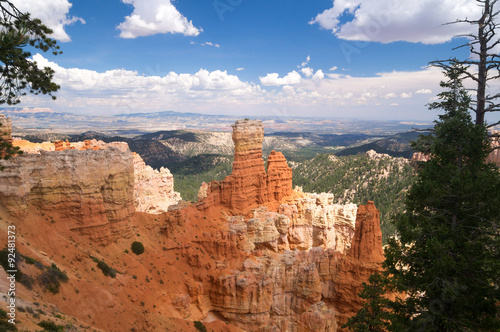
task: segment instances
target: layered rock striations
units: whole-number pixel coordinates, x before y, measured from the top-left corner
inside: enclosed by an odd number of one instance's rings
[[[100,243],[106,243],[120,237],[126,236],[130,231],[129,218],[134,212],[133,188],[134,178],[132,156],[130,152],[123,152],[116,148],[111,148],[103,150],[93,151],[68,150],[57,152],[42,151],[38,154],[24,154],[6,161],[0,161],[4,169],[0,174],[0,202],[12,216],[22,218],[27,215],[31,206],[43,214],[55,214],[64,219],[64,227],[71,230],[90,235],[93,240]]]
[[[300,197],[279,206],[277,212],[269,210],[266,206],[252,210],[249,217],[238,216],[228,218],[228,223],[231,230],[238,234],[238,245],[241,250],[251,251],[257,249],[266,249],[281,253],[287,250],[309,250],[315,247],[320,247],[324,249],[332,249],[345,254],[349,251],[354,233],[357,206],[353,204],[342,205],[333,203],[333,194],[317,194],[303,193]]]
[[[170,206],[177,204],[181,199],[180,194],[174,191],[174,182],[173,177],[169,170],[163,167],[159,170],[155,170],[146,164],[138,154],[132,153],[133,157],[134,187],[134,203],[136,211],[156,214],[166,212]],[[76,150],[80,151],[93,150],[91,151],[104,150],[110,148],[116,148],[125,153],[131,153],[127,143],[123,142],[113,142],[107,143],[93,139],[80,142],[56,141],[53,143],[48,142],[40,143],[33,143],[22,140],[14,140],[14,146],[20,147],[25,153],[38,154],[42,151],[55,151]]]
[[[248,211],[249,208],[268,203],[277,203],[284,198],[292,195],[292,171],[288,166],[283,155],[273,151],[269,156],[267,174],[262,157],[262,145],[264,134],[263,126],[261,120],[237,120],[233,126],[233,141],[235,145],[235,151],[232,174],[224,180],[219,182],[213,181],[209,184],[205,194],[201,192],[200,197],[206,205],[220,205],[239,211]]]

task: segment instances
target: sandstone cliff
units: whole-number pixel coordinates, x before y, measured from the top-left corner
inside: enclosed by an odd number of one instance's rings
[[[39,154],[24,154],[6,161],[0,161],[0,165],[4,167],[4,171],[0,172],[0,202],[12,216],[22,218],[35,209],[42,214],[56,215],[65,219],[64,228],[87,234],[95,241],[101,243],[107,243],[119,237],[126,236],[130,231],[128,218],[134,213],[133,190],[134,185],[132,155],[115,148],[110,148],[105,150],[91,151],[68,150],[59,152],[51,152],[43,151]]]
[[[181,199],[180,194],[174,191],[174,182],[173,177],[169,170],[163,167],[159,170],[155,170],[151,167],[145,164],[142,158],[137,154],[133,153],[134,193],[134,203],[136,211],[156,214],[168,211],[169,206],[177,204]],[[90,150],[96,151],[111,148],[116,148],[125,153],[130,153],[127,143],[121,142],[115,142],[107,143],[93,139],[79,142],[57,141],[53,143],[48,142],[40,143],[33,143],[23,140],[15,140],[13,144],[21,148],[25,153],[38,154],[42,151],[54,151],[77,150],[81,151]]]
[[[194,273],[196,282],[200,283],[195,293],[185,294],[184,307],[176,309],[184,316],[192,316],[196,310],[201,310],[205,316],[215,313],[230,323],[247,331],[337,331],[342,324],[359,309],[363,302],[357,295],[362,290],[362,282],[366,282],[370,274],[380,269],[382,247],[379,214],[371,201],[365,206],[359,206],[356,219],[355,239],[351,249],[345,254],[326,246],[308,247],[292,251],[286,249],[286,230],[290,225],[288,217],[261,207],[253,210],[248,219],[244,216],[226,216],[229,230],[210,235],[206,227],[210,220],[215,220],[227,212],[223,207],[198,210],[192,206],[169,213],[164,233],[177,250],[181,250],[194,269],[203,271]],[[196,247],[182,246],[183,230],[199,228],[203,236],[197,236],[195,243],[203,246],[203,250],[215,260],[211,263],[204,261]],[[319,232],[314,232],[312,241],[316,242],[315,236],[320,236]]]

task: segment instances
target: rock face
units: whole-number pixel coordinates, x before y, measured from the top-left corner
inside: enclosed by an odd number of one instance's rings
[[[179,309],[186,317],[202,303],[204,315],[214,311],[231,324],[248,331],[337,331],[341,325],[361,307],[363,300],[356,295],[362,290],[362,282],[366,282],[370,274],[380,270],[381,235],[377,211],[371,201],[365,206],[359,206],[355,223],[355,242],[347,255],[330,248],[320,246],[291,251],[286,249],[291,220],[286,216],[262,207],[252,210],[248,216],[228,216],[229,232],[225,231],[211,236],[206,232],[196,238],[208,255],[214,259],[215,263],[202,262],[199,258],[198,249],[179,245],[180,237],[176,237],[189,224],[200,225],[207,222],[205,218],[208,214],[190,207],[169,213],[166,236],[172,243],[177,243],[182,253],[194,268],[200,268],[195,281],[204,285],[197,287],[196,297],[191,297],[191,304]],[[318,195],[307,198],[321,201],[325,196]],[[218,216],[226,210],[212,210],[214,216]],[[348,210],[341,217],[350,221]],[[318,203],[317,209],[322,209]],[[202,268],[208,265],[213,267]]]
[[[357,206],[354,204],[333,204],[333,194],[322,193],[320,194],[302,193],[301,197],[294,199],[292,203],[284,204],[280,205],[279,211],[290,220],[287,237],[290,250],[308,250],[314,247],[330,248],[345,254],[351,248],[351,240],[354,234]]]
[[[203,201],[208,205],[221,205],[239,211],[246,211],[250,208],[267,203],[278,203],[283,198],[292,195],[292,171],[288,166],[284,157],[281,153],[273,151],[269,157],[267,173],[264,167],[264,162],[262,158],[262,144],[264,133],[262,122],[258,120],[238,120],[233,126],[233,141],[235,145],[235,151],[232,174],[221,182],[212,181],[206,192],[206,197]]]
[[[135,177],[134,192],[134,198],[136,210],[137,211],[156,214],[166,212],[170,206],[177,204],[182,199],[179,193],[174,191],[174,183],[173,176],[168,169],[163,167],[159,170],[155,170],[150,166],[146,165],[142,158],[137,154],[133,153],[134,165],[134,173]]]
[[[134,179],[134,203],[136,211],[157,214],[168,211],[169,206],[177,204],[181,199],[180,194],[174,191],[174,182],[173,177],[169,170],[165,168],[159,170],[155,170],[151,167],[146,165],[140,155],[133,153]],[[48,142],[40,143],[32,143],[27,141],[19,140],[14,141],[14,146],[18,146],[26,153],[38,154],[42,151],[54,151],[77,150],[82,151],[91,150],[96,151],[110,148],[116,148],[123,152],[130,153],[128,144],[124,142],[113,142],[107,143],[93,139],[80,142],[56,141],[53,143]]]
[[[359,206],[356,219],[356,227],[354,236],[351,247],[350,256],[360,261],[367,262],[382,262],[384,259],[384,254],[382,248],[382,233],[380,227],[379,211],[375,206],[373,201],[369,201],[366,205]]]
[[[129,218],[134,212],[133,190],[134,178],[132,156],[131,152],[124,152],[116,148],[94,151],[67,150],[58,152],[42,151],[38,154],[24,154],[6,161],[0,161],[5,170],[0,173],[0,201],[10,214],[21,219],[27,214],[29,206],[35,207],[39,212],[48,214],[55,213],[60,217],[64,218],[66,228],[88,235],[96,242],[105,244],[119,237],[126,237],[130,231]]]

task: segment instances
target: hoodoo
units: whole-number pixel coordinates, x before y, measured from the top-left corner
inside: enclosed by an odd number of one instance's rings
[[[233,130],[232,138],[235,146],[235,150],[232,174],[222,181],[212,181],[207,191],[206,203],[221,205],[239,211],[246,211],[250,208],[269,203],[278,203],[284,198],[292,195],[292,170],[288,166],[284,157],[280,152],[273,151],[269,157],[268,161],[267,174],[264,165],[264,161],[262,157],[262,144],[264,136],[262,120],[237,120],[232,126]]]

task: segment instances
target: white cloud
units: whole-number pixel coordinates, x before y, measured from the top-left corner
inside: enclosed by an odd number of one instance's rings
[[[171,0],[122,0],[123,3],[132,5],[134,8],[132,15],[125,17],[125,21],[119,24],[117,28],[121,30],[120,37],[125,38],[134,38],[162,33],[180,33],[189,36],[198,36],[203,30],[197,28],[185,17],[181,14],[171,2]]]
[[[453,22],[458,19],[477,18],[481,15],[481,10],[474,0],[442,0],[438,1],[432,0],[407,1],[397,0],[335,0],[332,8],[327,9],[311,20],[309,24],[317,24],[324,29],[331,30],[338,38],[356,41],[372,41],[386,43],[397,41],[420,42],[426,44],[433,44],[442,43],[450,40],[456,35],[471,32],[473,28],[470,24],[461,24],[443,25],[444,23]],[[352,21],[342,22],[340,18],[346,14],[353,15]]]
[[[306,68],[302,68],[301,71],[306,77],[310,77],[312,76],[314,72],[312,68],[308,67],[304,67]]]
[[[206,46],[210,46],[218,48],[220,48],[220,45],[216,43],[206,42],[204,43],[203,43],[200,45]]]
[[[64,68],[36,53],[33,58],[40,67],[50,66],[55,72],[54,81],[61,85],[61,90],[57,94],[57,100],[44,105],[47,97],[39,96],[27,96],[23,101],[31,105],[46,106],[62,105],[62,108],[68,111],[75,109],[79,111],[88,110],[101,113],[148,110],[163,110],[168,109],[201,111],[211,107],[217,109],[225,105],[233,105],[238,101],[244,101],[250,108],[262,95],[261,88],[257,85],[241,81],[238,77],[221,70],[210,71],[202,69],[193,74],[171,72],[164,76],[144,76],[135,71],[116,69],[100,72],[77,68]]]
[[[406,99],[411,98],[412,98],[412,93],[408,93],[404,92],[400,94],[400,98]]]
[[[240,67],[235,70],[240,71],[244,71],[245,69],[246,68]]]
[[[313,80],[320,80],[324,79],[325,76],[322,70],[318,70],[318,72],[317,70],[313,77]]]
[[[72,40],[65,31],[65,26],[78,22],[85,24],[85,22],[82,18],[68,15],[70,9],[72,5],[68,0],[12,0],[12,3],[22,12],[29,12],[33,18],[38,18],[48,27],[54,31],[51,37],[61,42],[68,42]]]
[[[300,74],[295,71],[292,71],[282,78],[280,78],[278,73],[270,73],[268,74],[264,77],[259,77],[261,84],[265,86],[272,86],[289,85],[296,84],[300,83],[301,79],[301,78]]]
[[[306,66],[310,63],[311,58],[309,54],[306,59],[306,61],[302,62],[301,65],[298,65],[297,68],[302,68]]]
[[[330,68],[329,71],[334,71],[338,69],[338,67],[336,66],[334,66]]]
[[[417,94],[431,94],[432,92],[432,90],[428,89],[420,89],[415,92]]]

